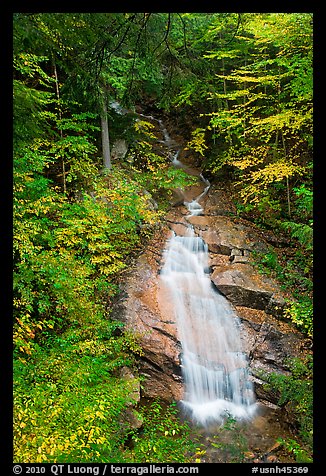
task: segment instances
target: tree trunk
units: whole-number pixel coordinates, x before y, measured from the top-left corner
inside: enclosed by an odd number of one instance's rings
[[[290,219],[291,217],[291,211],[290,192],[289,181],[289,177],[287,174],[286,178],[287,194],[288,213]],[[283,134],[281,134],[283,147],[284,155],[285,160],[286,158],[287,153],[286,148],[285,139]]]
[[[102,144],[102,148],[103,164],[104,170],[110,170],[112,166],[111,161],[110,146],[109,137],[108,122],[107,105],[105,96],[103,95],[102,109],[101,116],[101,122]]]
[[[223,76],[223,87],[224,95],[226,96],[227,94],[227,88],[225,76],[225,62],[223,56],[222,58],[222,66],[221,68]],[[229,110],[229,105],[227,97],[225,97],[225,101],[226,109]],[[220,41],[222,41],[222,34],[221,30],[219,35]]]
[[[55,61],[53,56],[53,64],[55,79],[56,92],[58,103],[59,118],[61,122],[62,116],[62,114],[60,102],[60,94],[58,77],[56,65]],[[64,156],[62,156],[62,168],[63,186],[64,194],[68,193],[67,192],[66,177],[65,163]],[[61,140],[63,137],[63,132],[61,127],[60,129],[60,134]]]
[[[290,195],[289,178],[290,177],[286,176],[287,193],[287,197],[288,211],[289,218],[291,218],[291,208]]]

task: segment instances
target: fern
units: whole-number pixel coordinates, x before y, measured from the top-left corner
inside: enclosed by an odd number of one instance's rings
[[[281,224],[282,228],[290,232],[292,238],[294,238],[298,240],[300,244],[304,246],[308,250],[312,250],[313,246],[313,230],[312,226],[306,224],[291,222],[293,221],[286,221]]]
[[[300,436],[309,449],[312,449],[313,437],[313,363],[312,359],[309,355],[304,361],[296,358],[289,359],[288,364],[292,375],[287,375],[272,373],[263,376],[267,382],[266,387],[278,392],[279,396],[278,404],[282,406],[287,406],[295,418],[298,426]]]

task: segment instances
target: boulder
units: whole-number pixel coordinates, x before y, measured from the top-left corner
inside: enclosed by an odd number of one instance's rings
[[[125,140],[123,139],[119,139],[114,142],[114,143],[112,147],[111,154],[111,158],[114,162],[114,160],[119,160],[124,159],[128,151],[128,146]]]
[[[237,306],[243,306],[256,309],[262,309],[272,314],[285,306],[285,300],[280,294],[279,289],[275,283],[270,279],[259,274],[252,265],[247,262],[248,258],[247,256],[240,257],[236,256],[232,263],[227,266],[216,266],[211,276],[212,281],[219,291],[233,304]],[[238,259],[242,259],[241,263]]]
[[[220,182],[211,185],[209,192],[206,199],[205,208],[205,216],[236,216],[236,208],[231,199],[232,192],[227,188],[226,184]]]
[[[232,256],[231,254],[230,260],[233,264],[236,263],[248,263],[249,261],[249,256],[240,255]]]
[[[197,216],[189,217],[188,220],[194,227],[195,232],[207,242],[209,251],[211,252],[231,255],[234,250],[239,250],[239,251],[243,257],[246,253],[254,250],[259,251],[268,251],[268,247],[261,239],[258,233],[257,233],[247,225],[239,223],[227,216],[205,216]]]

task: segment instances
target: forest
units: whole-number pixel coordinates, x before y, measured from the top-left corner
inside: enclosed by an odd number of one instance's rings
[[[145,114],[164,119],[183,134],[187,149],[195,157],[197,166],[212,183],[228,183],[237,216],[251,222],[264,233],[272,232],[289,245],[271,249],[269,253],[255,257],[260,271],[277,279],[290,298],[281,318],[313,342],[313,158],[313,14],[305,13],[13,13],[13,287],[14,461],[20,463],[141,462],[201,463],[206,451],[186,420],[180,420],[175,402],[169,405],[159,400],[143,404],[135,402],[133,384],[143,385],[137,362],[143,351],[137,336],[110,315],[124,275],[164,220],[175,189],[190,186],[194,180],[181,169],[171,168],[168,159],[157,146],[157,132]],[[279,397],[279,405],[293,404],[295,436],[279,442],[295,462],[313,462],[312,388],[312,345],[305,359],[292,363],[290,376],[271,375],[269,380]],[[225,431],[233,433],[234,443],[228,443],[232,462],[248,462],[248,447],[238,439],[233,420]],[[132,405],[142,426],[135,428],[122,417]],[[128,145],[124,155],[115,154],[115,145],[121,141]],[[127,367],[134,377],[132,384],[122,376]]]

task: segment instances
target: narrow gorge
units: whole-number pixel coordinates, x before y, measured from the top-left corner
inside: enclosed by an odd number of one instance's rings
[[[263,456],[278,447],[277,437],[291,437],[293,428],[291,413],[278,405],[278,397],[273,390],[269,390],[264,377],[270,373],[289,374],[288,359],[292,357],[303,357],[310,345],[310,341],[291,325],[280,318],[287,299],[278,283],[260,273],[254,263],[253,256],[255,252],[268,252],[268,244],[257,227],[235,216],[224,184],[217,182],[210,184],[197,169],[191,156],[179,143],[180,135],[176,140],[171,138],[163,122],[150,115],[141,115],[154,124],[162,137],[160,142],[171,161],[171,166],[180,167],[197,178],[197,183],[184,190],[175,190],[170,209],[144,251],[125,275],[119,296],[114,306],[113,318],[121,320],[138,338],[144,353],[139,362],[139,371],[143,378],[141,396],[144,401],[160,398],[167,402],[179,401],[181,414],[191,422],[209,432],[216,431],[227,416],[244,423],[250,449]],[[213,453],[208,461],[215,462]]]

